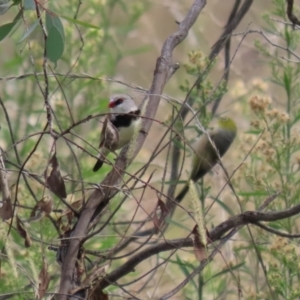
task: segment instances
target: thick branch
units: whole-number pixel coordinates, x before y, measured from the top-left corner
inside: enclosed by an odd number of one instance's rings
[[[289,209],[281,211],[275,212],[270,212],[264,213],[257,211],[249,211],[239,215],[235,216],[215,227],[210,233],[210,237],[213,241],[222,237],[226,232],[233,228],[238,226],[252,223],[255,224],[263,221],[267,222],[276,221],[288,218],[296,215],[300,213],[300,204]]]
[[[250,224],[257,224],[261,221],[274,221],[290,217],[300,213],[300,205],[297,205],[289,209],[277,212],[272,212],[262,213],[258,211],[249,211],[228,219],[211,230],[208,235],[210,243],[220,240],[224,235],[228,231],[236,228],[240,228],[245,225]],[[146,259],[161,252],[169,251],[179,249],[185,247],[193,247],[193,242],[191,238],[184,238],[186,239],[166,240],[166,241],[149,247],[130,258],[126,263],[106,276],[100,284],[101,288],[105,288],[127,274],[134,271],[134,268],[140,263]]]
[[[167,240],[165,242],[153,245],[142,251],[132,257],[124,264],[109,274],[102,280],[100,284],[101,288],[105,288],[112,284],[125,275],[131,272],[133,272],[135,267],[140,263],[146,259],[161,252],[168,251],[185,247],[193,247],[193,242],[191,238],[185,238],[187,239]]]

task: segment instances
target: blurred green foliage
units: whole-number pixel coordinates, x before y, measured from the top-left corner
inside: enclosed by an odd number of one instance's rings
[[[84,187],[89,188],[92,182],[98,182],[106,173],[110,166],[105,167],[96,174],[91,171],[95,160],[89,154],[97,155],[97,149],[99,144],[101,125],[99,116],[80,123],[90,115],[102,115],[107,112],[108,97],[111,92],[108,84],[103,78],[115,76],[119,62],[127,57],[147,50],[134,44],[123,50],[122,45],[130,33],[135,30],[138,20],[149,7],[147,3],[110,0],[106,1],[71,2],[63,1],[38,2],[43,25],[47,33],[46,50],[44,33],[36,14],[35,1],[16,2],[7,11],[0,10],[12,18],[7,26],[0,26],[1,54],[1,98],[6,109],[9,121],[1,109],[0,113],[1,125],[1,146],[7,151],[8,167],[13,172],[9,182],[16,183],[18,168],[13,165],[20,166],[13,149],[15,144],[22,164],[32,151],[35,151],[24,167],[28,172],[34,173],[44,179],[44,172],[51,156],[56,151],[62,174],[71,180],[66,180],[67,193],[72,202],[82,199],[81,186],[78,182],[83,180]],[[49,273],[54,274],[59,270],[54,251],[47,250],[49,245],[59,245],[58,234],[50,220],[46,218],[37,223],[24,224],[34,240],[30,248],[24,248],[24,241],[13,227],[8,238],[7,234],[8,226],[2,222],[0,226],[0,246],[6,248],[1,258],[0,295],[13,291],[22,293],[10,299],[32,299],[34,294],[30,281],[34,282],[38,287],[38,275],[41,269],[43,253],[50,265]],[[17,197],[18,203],[24,207],[18,207],[18,214],[23,221],[27,220],[35,203],[43,197],[46,189],[33,179],[27,179],[33,193],[30,193],[22,177],[18,187]],[[67,130],[71,131],[64,137],[57,140],[55,144],[49,134],[44,134],[36,150],[34,148],[47,123],[44,94],[47,86],[49,93],[48,99],[52,111],[53,129],[59,133]],[[93,245],[98,249],[109,249],[117,240],[113,237],[107,237]],[[52,216],[55,220],[65,208],[61,201],[52,194],[54,204]],[[54,290],[59,277],[55,275],[48,290]],[[44,64],[44,52],[49,60]],[[2,80],[8,76],[14,77],[10,80]],[[47,74],[47,84],[45,78],[45,70]],[[12,50],[7,53],[7,46]],[[12,187],[14,201],[15,191]]]

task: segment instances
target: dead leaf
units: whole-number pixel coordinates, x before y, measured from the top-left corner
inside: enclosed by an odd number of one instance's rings
[[[163,222],[166,216],[168,215],[169,211],[166,206],[164,202],[160,199],[158,199],[158,202],[155,209],[154,214],[152,218],[154,225],[155,229],[155,233],[158,233],[160,229],[162,224],[164,224],[164,222]]]
[[[58,227],[64,232],[70,229],[70,226],[72,223],[74,215],[74,212],[70,210],[72,209],[66,208],[60,215],[56,222]],[[77,211],[82,207],[83,201],[81,198],[80,200],[76,201],[69,205],[73,208]]]
[[[50,190],[59,197],[62,198],[66,198],[67,196],[65,185],[64,181],[61,175],[59,164],[56,157],[56,153],[55,153],[50,160],[49,165],[52,166],[52,169],[49,177],[48,178],[45,170],[46,183],[47,183]]]
[[[203,260],[207,258],[207,250],[205,246],[201,241],[201,238],[198,229],[198,225],[195,225],[195,226],[192,232],[194,239],[193,237],[194,251],[195,255],[198,261],[200,262]]]
[[[76,210],[79,210],[80,207],[81,209],[83,201],[82,199],[79,200],[74,202],[70,205]]]
[[[32,242],[30,237],[27,231],[24,227],[24,225],[22,221],[20,220],[18,216],[16,218],[17,231],[25,241],[25,247],[30,247]]]
[[[83,285],[89,286],[93,284],[94,282],[95,281],[103,278],[106,274],[110,266],[110,263],[107,263],[107,264],[99,266],[97,265],[94,266],[89,273],[89,274],[85,279],[82,284]]]
[[[33,209],[31,213],[30,218],[28,221],[29,222],[35,222],[40,220],[45,216],[49,215],[52,211],[53,207],[53,202],[52,198],[48,195],[44,197],[39,201],[37,203]]]
[[[48,266],[47,262],[43,259],[43,266],[41,271],[39,274],[39,280],[38,295],[38,299],[42,299],[44,296],[46,292],[49,285],[50,279],[50,277],[48,273]]]
[[[5,200],[3,200],[3,204],[1,208],[0,209],[0,217],[1,217],[3,221],[7,220],[13,217],[13,209],[10,197]]]
[[[83,201],[82,200],[82,199],[79,200],[74,202],[69,205],[73,208],[73,209],[78,211],[82,206]],[[73,212],[68,208],[66,208],[63,212],[62,210],[60,217],[64,216],[68,216],[70,213],[70,211],[73,215]]]
[[[80,280],[80,282],[83,275],[84,273],[85,275],[86,269],[85,261],[86,257],[85,252],[82,246],[79,250],[77,256],[76,272],[78,280]]]
[[[72,296],[73,295],[79,291],[85,289],[89,288],[93,286],[97,286],[97,285],[107,273],[109,266],[110,268],[110,263],[107,263],[107,264],[99,266],[97,265],[94,266],[89,273],[81,285],[71,291]],[[107,298],[88,298],[91,299],[109,299]],[[108,297],[108,295],[104,294],[102,295]],[[93,293],[93,288],[91,293],[92,295]],[[101,296],[98,294],[97,292],[97,296]]]

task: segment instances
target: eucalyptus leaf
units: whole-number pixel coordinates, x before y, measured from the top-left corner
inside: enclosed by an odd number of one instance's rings
[[[17,23],[21,16],[21,10],[15,17],[13,21],[13,22],[5,24],[1,26],[0,27],[0,41],[2,41],[10,32]]]
[[[51,15],[48,13],[46,13],[46,27],[48,34],[46,45],[46,48],[47,56],[51,62],[52,61],[56,66],[58,60],[60,59],[63,53],[65,44],[64,41],[65,39],[64,34],[64,30],[63,25],[59,17],[55,15]]]
[[[28,29],[23,35],[19,42],[17,43],[20,43],[30,35],[35,29],[38,25],[39,24],[39,20],[36,20]]]
[[[55,28],[61,35],[64,40],[64,30],[63,25],[59,17],[55,15],[51,15],[48,13],[46,13],[46,27],[48,34],[49,34],[52,29]]]
[[[46,46],[47,56],[50,60],[51,61],[56,64],[57,62],[61,57],[63,53],[64,49],[64,39],[59,31],[54,27],[53,28],[48,35]]]
[[[95,25],[81,21],[71,18],[66,16],[60,15],[60,17],[67,20],[68,21],[72,22],[72,23],[80,25],[86,27],[86,28],[101,29],[101,28]]]
[[[1,26],[0,27],[0,41],[1,41],[7,36],[14,26],[15,24],[13,21],[12,23],[8,23]]]

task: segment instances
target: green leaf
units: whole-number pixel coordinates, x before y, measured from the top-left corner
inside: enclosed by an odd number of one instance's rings
[[[34,0],[24,0],[24,5],[23,5],[25,10],[35,10],[36,8]]]
[[[176,255],[177,263],[178,266],[181,270],[183,274],[187,277],[189,274],[190,273],[186,266],[186,264],[182,261],[178,255]],[[192,279],[191,282],[194,286],[197,291],[197,285],[194,279]]]
[[[241,192],[237,194],[240,196],[245,197],[249,197],[253,196],[258,197],[264,196],[262,197],[269,196],[269,193],[265,191],[255,191],[253,192]]]
[[[1,41],[7,36],[14,26],[15,24],[13,21],[12,23],[8,23],[4,25],[0,26],[0,41]]]
[[[188,231],[190,231],[190,227],[189,229],[188,227],[183,225],[182,223],[178,222],[175,221],[167,217],[166,220],[166,222],[174,225],[179,227],[180,228],[184,229]]]
[[[92,24],[77,20],[66,16],[60,15],[60,17],[66,20],[79,25],[86,27],[86,28],[101,29],[101,28]]]
[[[1,26],[0,27],[0,41],[2,41],[9,33],[18,21],[21,16],[21,10],[15,17],[13,21],[13,22],[5,24]]]
[[[245,262],[243,262],[235,266],[233,266],[218,273],[210,277],[205,283],[206,285],[211,279],[216,278],[220,276],[228,273],[240,268],[244,265],[245,265]]]
[[[252,129],[253,130],[248,130],[244,133],[251,134],[258,135],[262,133],[262,130],[258,130]]]
[[[60,33],[64,40],[64,30],[63,25],[60,19],[57,15],[52,15],[47,12],[46,13],[46,26],[48,34],[54,29],[52,28],[56,28],[56,30]]]
[[[47,58],[48,56],[49,60],[56,64],[57,62],[61,57],[63,53],[64,49],[64,40],[59,31],[55,28],[51,30],[48,36],[46,44]]]
[[[184,265],[185,267],[191,269],[189,270],[194,270],[195,268],[194,264],[191,263],[187,261],[182,261],[178,256],[177,254],[176,256],[176,260],[170,259],[169,260],[170,263],[173,263],[177,265]]]
[[[298,109],[298,112],[296,113],[298,113],[295,117],[291,124],[292,125],[296,124],[300,119],[300,112]]]
[[[55,65],[57,62],[61,57],[63,53],[64,49],[64,39],[65,41],[63,25],[59,17],[57,16],[50,15],[49,13],[46,13],[46,26],[48,34],[46,45],[46,50],[47,56]]]
[[[282,225],[277,222],[271,222],[273,223],[268,223],[268,226],[274,229],[280,230],[284,230],[283,229]]]
[[[37,21],[33,23],[23,35],[21,39],[20,39],[18,43],[22,42],[25,39],[32,33],[39,23],[39,19],[37,20],[35,20]]]

